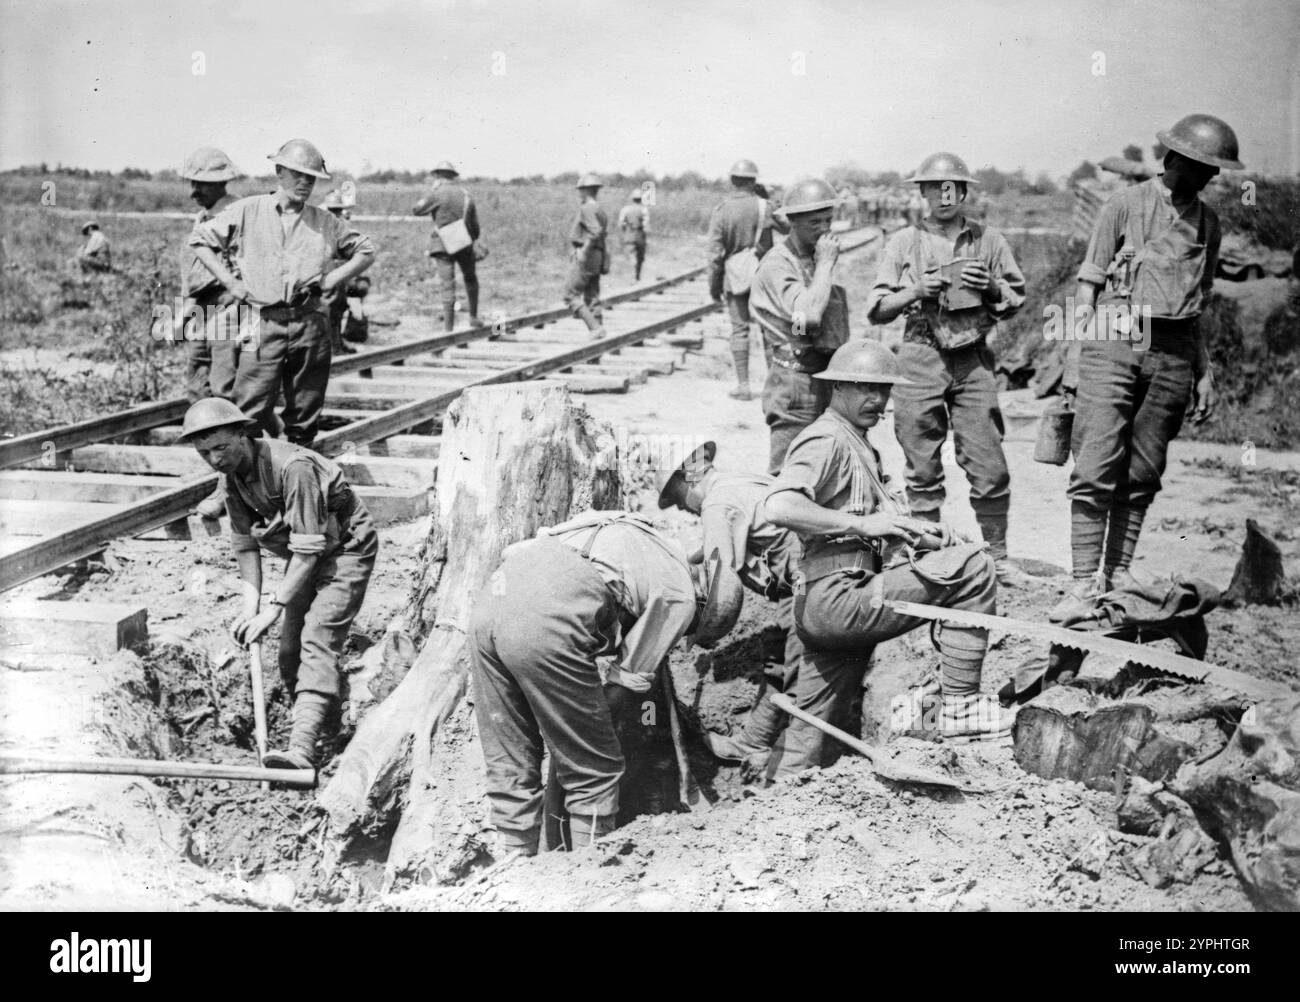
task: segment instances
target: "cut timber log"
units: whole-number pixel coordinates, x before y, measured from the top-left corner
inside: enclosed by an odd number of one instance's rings
[[[144,607],[110,603],[25,600],[0,603],[0,627],[3,631],[0,651],[10,654],[33,653],[82,654],[104,659],[121,649],[143,645],[148,639],[147,611]]]
[[[1279,547],[1260,527],[1256,521],[1248,518],[1246,522],[1246,535],[1241,554],[1228,589],[1223,593],[1222,600],[1225,605],[1260,604],[1277,604],[1287,591],[1287,582]]]
[[[337,849],[344,851],[355,842],[384,833],[401,812],[386,864],[390,880],[419,872],[426,867],[438,873],[438,853],[448,850],[449,805],[439,803],[431,781],[434,734],[460,702],[468,680],[466,633],[473,601],[506,546],[585,509],[620,507],[614,438],[573,405],[568,392],[550,383],[522,383],[470,389],[448,407],[439,472],[438,506],[421,554],[421,568],[404,621],[420,649],[413,665],[388,697],[360,719],[356,734],[338,761],[337,771],[318,799],[330,816]]]
[[[427,515],[431,509],[429,488],[368,486],[356,488],[356,493],[365,505],[376,525],[381,527],[399,522],[410,521]]]
[[[371,455],[435,460],[439,459],[441,438],[429,435],[394,435],[384,440],[368,445]]]
[[[1224,725],[1240,717],[1247,706],[1243,698],[1201,686],[1180,686],[1112,700],[1080,684],[1052,687],[1021,709],[1014,726],[1014,757],[1022,769],[1044,778],[1062,778],[1081,782],[1096,790],[1115,791],[1117,776],[1127,772],[1155,782],[1170,779],[1184,762],[1200,759],[1221,749],[1228,741]]]

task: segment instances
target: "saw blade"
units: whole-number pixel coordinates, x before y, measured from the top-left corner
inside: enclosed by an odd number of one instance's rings
[[[900,614],[979,628],[1036,639],[1082,651],[1106,654],[1137,664],[1157,669],[1189,681],[1215,684],[1256,699],[1265,699],[1284,691],[1281,685],[1169,651],[1096,634],[1043,623],[903,601],[885,601],[887,605]]]

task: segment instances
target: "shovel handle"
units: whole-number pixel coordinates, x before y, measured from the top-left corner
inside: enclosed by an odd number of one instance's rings
[[[267,724],[266,719],[261,640],[250,645],[250,673],[254,714],[255,738],[260,766],[265,757],[267,749]],[[264,782],[261,787],[265,790],[269,790],[269,784]]]

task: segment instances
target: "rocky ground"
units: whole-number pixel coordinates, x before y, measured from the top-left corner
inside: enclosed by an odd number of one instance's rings
[[[879,781],[863,759],[847,755],[834,767],[767,788],[707,756],[697,730],[737,727],[753,697],[764,658],[778,656],[772,610],[750,597],[740,626],[716,651],[678,653],[671,664],[694,762],[714,806],[705,813],[646,814],[629,821],[592,857],[559,853],[485,870],[481,764],[472,715],[463,705],[437,738],[445,790],[470,822],[458,871],[423,875],[457,882],[387,886],[380,845],[343,860],[331,855],[327,826],[310,795],[234,784],[96,777],[34,777],[0,780],[0,907],[504,909],[1099,910],[1237,910],[1251,907],[1228,863],[1211,854],[1170,882],[1146,864],[1153,840],[1116,831],[1114,795],[1024,773],[1005,746],[941,746],[895,738],[887,752],[944,771],[986,793],[918,792]],[[185,543],[132,540],[113,543],[105,564],[23,587],[32,596],[143,602],[150,610],[151,648],[98,663],[5,651],[0,669],[0,748],[253,763],[246,663],[224,631],[236,608],[236,574],[224,538]],[[1275,535],[1290,568],[1297,565],[1300,456],[1180,442],[1139,550],[1137,569],[1150,577],[1186,572],[1226,587],[1250,516]],[[654,378],[628,395],[585,398],[593,415],[630,434],[699,434],[715,438],[724,470],[762,469],[767,452],[760,403],[731,401],[724,318],[704,321],[706,349],[670,379]],[[1065,470],[1032,463],[1035,403],[1024,392],[1007,395],[1008,451],[1014,477],[1012,552],[1040,577],[1035,588],[1003,595],[1003,612],[1037,618],[1058,598],[1069,560]],[[1253,607],[1210,614],[1210,661],[1296,685],[1294,651],[1300,632],[1294,607]],[[350,669],[404,603],[426,525],[415,523],[383,529],[383,557],[349,646]],[[865,733],[878,735],[878,716],[896,687],[923,675],[934,662],[924,630],[880,646],[867,689]],[[995,643],[986,666],[985,690],[995,691],[1030,652],[1032,643],[1009,638]],[[974,532],[961,475],[949,457],[949,519]],[[851,298],[863,302],[872,261],[861,255],[843,266]],[[663,771],[653,764],[629,781],[628,798],[649,804]],[[888,421],[872,434],[890,472],[901,470],[900,457]],[[690,515],[651,512],[690,546],[699,531]],[[286,725],[281,693],[272,689],[272,737]],[[351,732],[345,711],[340,742]]]

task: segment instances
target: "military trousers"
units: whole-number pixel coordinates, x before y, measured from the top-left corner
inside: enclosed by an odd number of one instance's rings
[[[588,306],[599,320],[604,310],[600,298],[600,284],[601,276],[599,272],[592,272],[582,267],[577,261],[571,263],[564,290],[564,303],[575,315],[582,306]]]
[[[805,585],[795,600],[794,621],[806,647],[793,688],[792,700],[799,708],[856,736],[858,729],[849,718],[876,644],[899,636],[930,622],[894,612],[885,602],[906,601],[992,614],[996,611],[996,578],[993,560],[978,552],[968,560],[964,577],[954,584],[936,584],[905,564],[874,574],[867,570],[838,570]],[[831,762],[839,750],[836,742],[810,724],[793,717],[778,742],[769,761],[768,775],[775,779]],[[969,651],[970,640],[987,645],[986,631],[946,625],[939,635],[941,647],[945,634]],[[966,633],[975,634],[970,638],[957,638]]]
[[[762,407],[770,433],[769,460],[768,472],[773,475],[779,474],[790,445],[800,432],[817,418],[829,404],[832,384],[828,381],[817,379],[811,374],[789,368],[775,361],[769,351],[767,376],[762,396]]]
[[[439,251],[432,255],[438,280],[441,301],[444,311],[453,308],[455,303],[455,274],[459,266],[464,283],[471,313],[477,316],[479,282],[477,277],[474,247],[471,245],[452,255]]]
[[[595,660],[617,629],[619,610],[611,591],[593,565],[567,545],[551,539],[533,539],[512,547],[478,596],[468,629],[476,716],[486,767],[491,820],[507,846],[535,848],[541,831],[544,794],[542,763],[544,745],[550,749],[569,815],[611,817],[618,813],[619,785],[625,764]]]
[[[340,541],[337,547],[319,558],[308,587],[285,606],[279,641],[279,666],[282,679],[291,694],[309,690],[336,699],[340,693],[338,663],[351,626],[363,603],[376,560],[378,549],[378,535],[372,519],[363,502],[354,495],[348,506],[335,516],[339,522]]]
[[[1194,390],[1194,368],[1197,349],[1195,320],[1172,321],[1151,319],[1151,341],[1146,351],[1138,351],[1131,341],[1084,341],[1080,346],[1079,377],[1072,434],[1072,450],[1075,460],[1067,490],[1070,499],[1107,513],[1114,503],[1146,508],[1160,490],[1169,443],[1180,430]]]
[[[285,402],[281,417],[286,438],[293,443],[308,446],[314,441],[325,402],[332,356],[328,319],[325,313],[316,311],[292,319],[272,320],[263,309],[259,323],[258,337],[240,349],[234,389],[234,400],[246,416],[257,421],[272,438],[278,430],[274,412],[278,396],[282,389]]]
[[[905,456],[905,481],[910,510],[919,517],[937,517],[946,496],[941,450],[952,430],[957,463],[969,478],[971,506],[979,516],[1006,515],[1010,502],[1010,475],[1002,444],[1004,425],[998,397],[992,351],[982,342],[952,351],[942,351],[933,345],[905,342],[898,349],[901,373],[915,385],[898,385],[893,390],[895,433]]]

